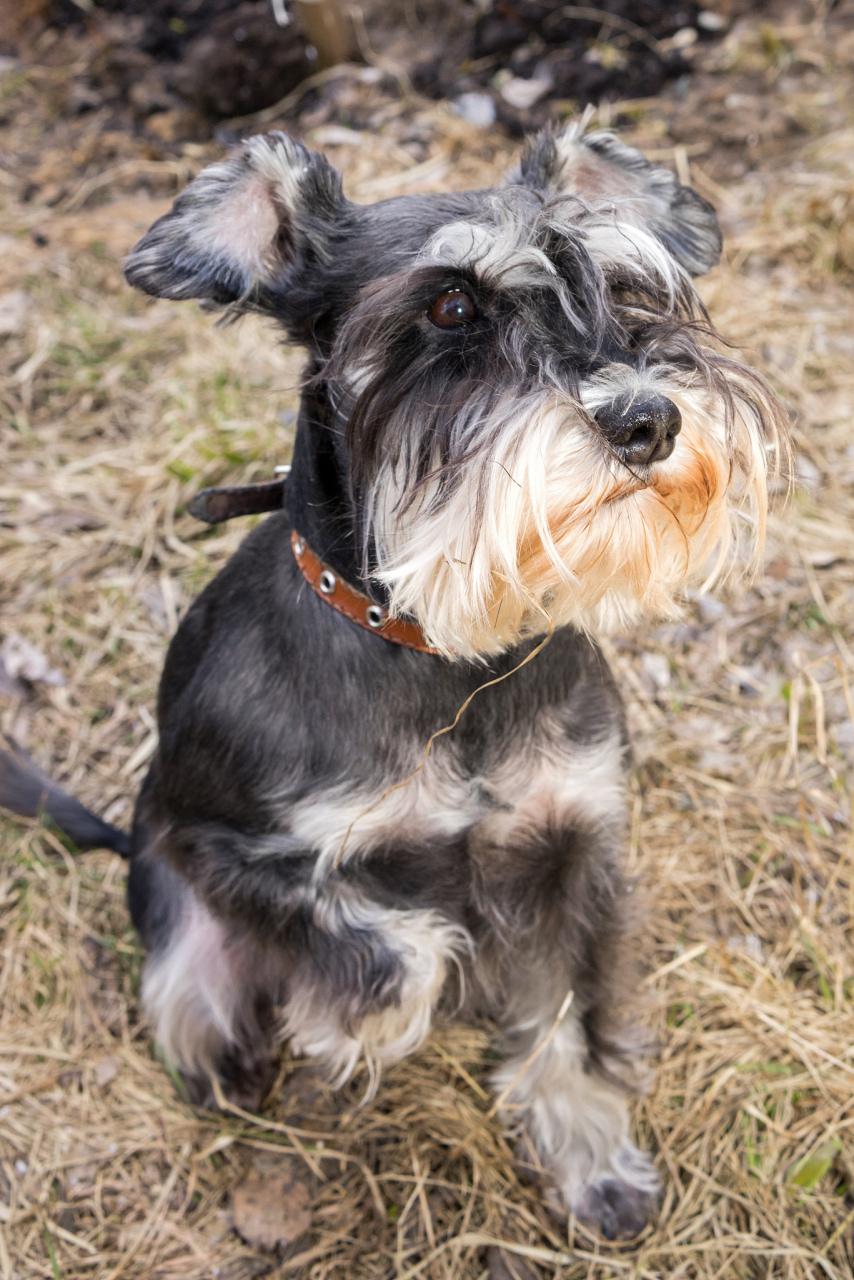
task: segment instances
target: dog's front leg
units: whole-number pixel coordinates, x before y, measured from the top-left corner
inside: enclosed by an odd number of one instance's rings
[[[417,1048],[429,1031],[433,1010],[448,979],[471,948],[466,930],[436,910],[384,906],[353,878],[316,877],[316,859],[286,832],[254,836],[217,824],[172,824],[167,837],[171,859],[149,853],[132,864],[134,920],[151,948],[143,985],[143,1002],[168,1060],[192,1080],[217,1077],[229,1097],[244,1083],[251,1084],[270,1038],[288,1037],[296,1051],[318,1060],[337,1083],[344,1083],[362,1058],[368,1065],[372,1090],[383,1064],[397,1060]],[[158,928],[148,927],[148,916],[165,917]],[[167,909],[155,909],[155,898]]]
[[[560,1012],[551,1000],[534,1007],[511,1031],[513,1050],[493,1076],[493,1084],[506,1116],[519,1122],[545,1171],[553,1176],[568,1208],[584,1219],[596,1223],[608,1238],[637,1235],[645,1224],[659,1183],[652,1162],[629,1139],[628,1091],[592,1064],[583,1021],[570,1009],[554,1028]]]
[[[564,821],[499,845],[484,839],[474,854],[481,873],[480,906],[491,919],[486,941],[478,955],[479,983],[489,994],[487,1006],[501,1026],[505,1061],[492,1078],[502,1114],[524,1130],[523,1146],[533,1147],[542,1169],[555,1180],[566,1205],[580,1217],[596,1223],[609,1238],[638,1234],[646,1222],[659,1181],[651,1162],[630,1140],[631,1038],[619,1014],[625,991],[625,960],[622,941],[626,928],[626,900],[619,873],[619,838],[604,826]]]
[[[295,1051],[320,1060],[335,1083],[343,1083],[362,1059],[369,1070],[369,1095],[375,1090],[382,1067],[413,1052],[427,1036],[435,1008],[453,971],[462,974],[462,963],[471,948],[467,931],[435,910],[391,908],[371,899],[352,885],[329,884],[319,887],[310,914],[306,918],[305,945],[290,977],[284,1027]]]

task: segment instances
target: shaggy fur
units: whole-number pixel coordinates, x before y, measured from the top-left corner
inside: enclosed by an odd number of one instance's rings
[[[767,469],[784,434],[779,408],[760,377],[720,352],[690,279],[718,258],[721,235],[709,204],[606,133],[585,135],[580,125],[534,139],[505,185],[494,190],[396,198],[366,208],[348,203],[327,161],[280,134],[249,139],[231,158],[204,171],[130,254],[127,279],[151,294],[268,313],[309,353],[286,509],[263,522],[189,611],[169,649],[159,696],[160,746],[136,810],[129,885],[131,913],[149,949],[142,998],[164,1052],[205,1099],[213,1076],[246,1106],[264,1095],[271,1039],[284,1035],[344,1081],[364,1058],[374,1088],[381,1068],[423,1042],[437,1008],[495,1019],[506,1058],[493,1079],[504,1108],[525,1130],[568,1205],[616,1235],[639,1229],[658,1183],[654,1167],[629,1141],[632,1033],[625,1015],[627,896],[620,872],[626,742],[620,698],[593,637],[641,617],[672,617],[686,586],[748,564],[764,529]],[[290,551],[294,527],[331,570],[390,610],[418,621],[436,654],[406,650],[352,625],[308,589]],[[426,743],[486,681],[509,677],[480,691],[453,734],[438,739],[421,771]],[[516,670],[553,625],[555,634],[530,663]]]

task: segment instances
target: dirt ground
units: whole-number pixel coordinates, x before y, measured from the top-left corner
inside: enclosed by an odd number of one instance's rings
[[[714,322],[773,382],[792,412],[797,463],[793,496],[778,495],[762,575],[748,591],[690,600],[681,624],[647,628],[605,645],[628,700],[636,755],[627,861],[643,903],[644,1021],[660,1046],[657,1070],[633,1117],[639,1143],[654,1152],[665,1186],[659,1214],[639,1241],[615,1245],[550,1214],[538,1189],[521,1181],[511,1156],[513,1139],[489,1113],[490,1028],[440,1025],[418,1055],[387,1072],[374,1102],[360,1108],[364,1077],[335,1096],[283,1052],[279,1087],[261,1115],[201,1112],[188,1105],[154,1052],[137,1003],[141,953],[125,912],[122,861],[105,853],[74,854],[39,825],[0,819],[0,1277],[115,1280],[302,1275],[315,1280],[470,1280],[850,1277],[854,1271],[854,824],[854,440],[850,426],[854,396],[854,2],[742,15],[661,98],[601,105],[598,116],[715,201],[727,236],[723,262],[700,286]],[[300,359],[254,319],[223,331],[193,305],[146,301],[123,285],[119,259],[173,195],[241,129],[284,125],[328,153],[355,199],[492,182],[511,162],[518,144],[500,129],[482,130],[417,95],[388,63],[322,78],[282,107],[215,137],[188,136],[180,111],[133,119],[109,104],[79,109],[95,49],[82,35],[36,41],[25,62],[0,62],[0,725],[95,810],[124,825],[156,740],[152,709],[165,646],[187,604],[236,548],[250,521],[206,530],[184,512],[203,484],[264,479],[290,452]],[[243,1243],[233,1213],[254,1173],[264,1182],[285,1170],[309,1189],[308,1224],[291,1256]]]

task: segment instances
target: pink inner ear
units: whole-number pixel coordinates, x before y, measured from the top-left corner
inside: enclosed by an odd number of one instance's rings
[[[225,199],[207,212],[200,221],[197,234],[199,247],[226,258],[245,275],[245,288],[272,267],[270,252],[278,234],[281,217],[274,201],[269,180],[252,173]]]
[[[561,191],[591,198],[605,198],[640,194],[641,188],[636,178],[625,170],[599,157],[585,146],[574,143],[565,152],[558,139],[558,147],[563,161],[559,183]]]

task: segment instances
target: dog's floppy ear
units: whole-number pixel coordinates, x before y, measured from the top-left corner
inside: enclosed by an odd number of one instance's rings
[[[530,141],[511,180],[527,184],[546,194],[573,194],[588,200],[613,199],[621,215],[642,221],[665,245],[673,256],[692,276],[703,274],[720,260],[721,234],[714,208],[690,187],[682,186],[670,171],[655,166],[611,133],[603,130],[584,135],[582,123],[576,122],[560,132],[546,130]]]
[[[176,200],[170,212],[158,220],[133,248],[124,265],[128,283],[152,295],[176,299],[209,299],[221,305],[239,302],[262,304],[270,291],[285,286],[307,262],[328,257],[327,237],[344,206],[340,176],[321,155],[309,151],[299,142],[280,132],[248,138],[230,158],[205,168]]]

